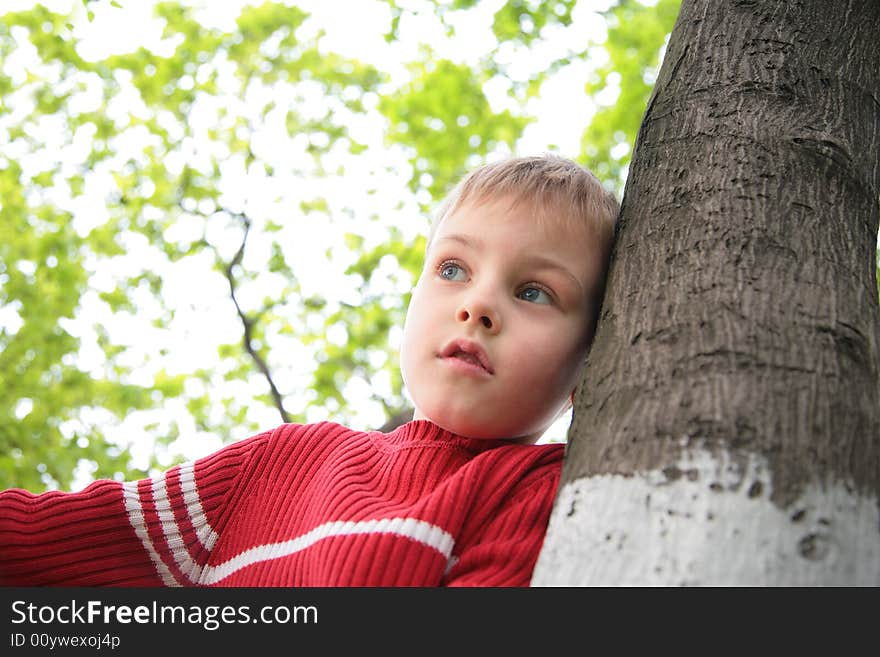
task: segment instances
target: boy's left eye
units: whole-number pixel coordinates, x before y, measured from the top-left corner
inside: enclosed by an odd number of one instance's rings
[[[444,279],[454,281],[461,281],[466,279],[466,274],[461,266],[453,262],[443,262],[438,269],[439,276]]]
[[[544,304],[548,304],[552,303],[552,297],[544,290],[534,286],[529,286],[522,289],[517,295],[520,298],[531,303]]]

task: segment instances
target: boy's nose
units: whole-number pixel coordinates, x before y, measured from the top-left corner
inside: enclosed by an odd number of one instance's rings
[[[475,304],[464,304],[458,310],[456,316],[458,320],[463,323],[478,322],[489,332],[494,334],[498,332],[501,327],[498,315],[489,309],[483,306]]]

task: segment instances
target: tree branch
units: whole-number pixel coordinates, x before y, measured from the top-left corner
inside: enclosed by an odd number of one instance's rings
[[[411,408],[405,408],[400,411],[391,415],[388,419],[378,430],[383,433],[389,433],[398,427],[412,420],[414,410]]]
[[[226,279],[229,287],[230,296],[243,327],[243,338],[242,342],[245,350],[253,360],[259,370],[268,383],[274,404],[284,423],[292,422],[292,416],[284,407],[283,398],[274,382],[271,372],[265,360],[252,345],[253,332],[256,321],[253,317],[249,317],[240,306],[237,296],[238,285],[234,272],[234,268],[242,263],[251,226],[251,220],[246,214],[221,208],[224,213],[241,221],[243,228],[243,232],[240,245],[235,254],[229,262],[225,262],[220,257],[215,247],[211,247]],[[389,416],[386,421],[378,430],[385,433],[390,432],[412,419],[413,408],[404,408],[394,412],[389,410]]]
[[[223,272],[229,286],[230,296],[243,326],[243,347],[253,360],[269,385],[274,404],[284,423],[292,422],[292,417],[284,406],[282,396],[275,384],[268,365],[252,344],[253,327],[256,320],[249,317],[242,309],[236,296],[237,284],[233,270],[242,261],[252,221],[245,214],[226,211],[228,215],[241,219],[244,229],[240,245],[235,255],[229,262],[224,264]]]

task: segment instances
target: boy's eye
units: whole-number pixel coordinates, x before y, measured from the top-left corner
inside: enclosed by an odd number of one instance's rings
[[[461,281],[466,280],[466,275],[462,267],[454,263],[446,262],[439,267],[439,274],[441,278],[453,281]]]
[[[544,290],[534,286],[529,286],[522,289],[517,296],[526,301],[539,304],[548,304],[552,303],[552,297]]]

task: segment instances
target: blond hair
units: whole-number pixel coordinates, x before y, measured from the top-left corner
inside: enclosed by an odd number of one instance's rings
[[[590,228],[599,245],[609,247],[613,239],[614,227],[620,206],[614,195],[606,189],[590,171],[571,160],[552,154],[539,156],[517,157],[486,164],[474,170],[457,184],[443,202],[432,224],[428,240],[429,246],[438,227],[444,219],[468,202],[479,204],[484,201],[503,197],[510,198],[515,205],[528,204],[537,220],[544,221],[550,218],[563,218],[583,223]]]

